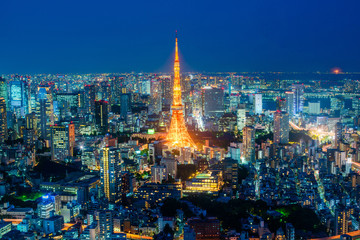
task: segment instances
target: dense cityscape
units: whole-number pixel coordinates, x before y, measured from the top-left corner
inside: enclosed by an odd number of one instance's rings
[[[299,239],[351,239],[360,236],[360,175],[360,142],[358,129],[360,122],[360,74],[343,72],[338,68],[326,73],[237,72],[223,73],[181,72],[176,37],[174,68],[167,73],[127,73],[63,75],[57,74],[3,75],[0,81],[0,174],[1,216],[0,235],[3,239],[180,239],[188,240],[223,239],[233,240],[264,239],[288,240]]]

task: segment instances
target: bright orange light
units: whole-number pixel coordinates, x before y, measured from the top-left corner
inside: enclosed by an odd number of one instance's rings
[[[176,37],[175,55],[174,68],[174,75],[173,98],[173,103],[171,108],[172,110],[172,115],[169,132],[166,138],[170,146],[177,147],[191,147],[196,148],[196,146],[189,134],[186,127],[183,114],[183,107],[181,99],[180,71],[180,66],[178,54],[178,42]]]
[[[333,74],[337,74],[342,73],[342,70],[341,69],[336,67],[337,68],[332,68],[331,71]]]

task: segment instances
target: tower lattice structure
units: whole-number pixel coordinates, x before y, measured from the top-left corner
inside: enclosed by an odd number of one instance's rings
[[[194,142],[191,138],[187,130],[185,123],[183,112],[183,107],[181,97],[180,73],[180,66],[178,54],[178,41],[176,36],[175,52],[174,71],[173,97],[173,102],[171,108],[172,112],[172,116],[169,130],[166,138],[169,146],[176,147],[188,147],[197,148]]]

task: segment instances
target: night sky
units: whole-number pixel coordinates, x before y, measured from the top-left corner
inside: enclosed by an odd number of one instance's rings
[[[183,1],[166,0],[162,1],[152,0],[141,1],[103,0],[92,1],[74,0],[0,0],[0,74],[17,73],[89,73],[142,71],[146,72],[171,71],[171,67],[174,48],[174,31],[178,29],[182,71],[297,71],[301,72],[328,71],[332,68],[339,67],[347,72],[356,71],[360,72],[360,1],[306,0],[263,0],[205,1],[201,0]]]

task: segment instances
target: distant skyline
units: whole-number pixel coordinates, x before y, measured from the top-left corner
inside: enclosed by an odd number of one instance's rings
[[[59,74],[78,73],[141,72],[171,72],[173,63],[175,30],[178,30],[181,65],[181,71],[230,72],[278,71],[283,72],[328,72],[337,67],[346,72],[360,72],[360,16],[358,12],[360,2],[327,0],[311,1],[260,0],[246,1],[186,1],[118,1],[114,0],[102,1],[57,1],[39,0],[31,1],[0,1],[0,75],[14,73],[24,74],[45,73]]]

